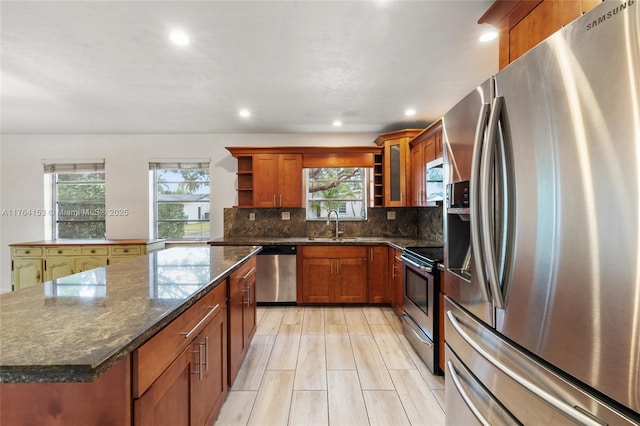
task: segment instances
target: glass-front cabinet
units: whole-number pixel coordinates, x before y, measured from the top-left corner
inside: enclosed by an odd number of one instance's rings
[[[411,205],[410,194],[411,158],[409,142],[418,134],[423,130],[421,129],[406,129],[382,134],[376,138],[375,143],[384,148],[384,162],[383,160],[384,176],[384,207],[403,207]]]

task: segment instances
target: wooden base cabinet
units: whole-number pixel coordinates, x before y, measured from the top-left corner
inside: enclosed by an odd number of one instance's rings
[[[133,353],[133,399],[134,425],[141,426],[205,425],[212,424],[227,394],[227,316],[226,301],[227,287],[226,282],[217,287]]]
[[[391,248],[389,250],[389,284],[387,293],[391,304],[394,310],[397,315],[402,315],[403,311],[403,265],[401,257],[403,251]]]
[[[256,273],[256,260],[254,256],[230,276],[229,285],[228,314],[228,385],[232,385],[241,366],[257,327],[257,309],[255,293]]]
[[[165,240],[53,240],[11,244],[12,268],[12,286],[15,290],[99,267],[105,266],[127,260],[159,250],[164,249]]]
[[[389,299],[386,297],[385,290],[387,286],[388,274],[388,246],[385,245],[381,246],[367,247],[368,255],[368,302],[376,304],[381,303],[389,303]]]
[[[302,246],[298,256],[299,267],[298,286],[299,302],[305,304],[358,303],[367,303],[367,271],[368,265],[367,248],[363,246]]]

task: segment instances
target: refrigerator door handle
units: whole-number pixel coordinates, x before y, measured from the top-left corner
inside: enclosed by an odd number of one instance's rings
[[[500,277],[498,272],[495,249],[493,245],[494,241],[491,229],[491,213],[494,205],[490,201],[492,163],[498,129],[498,124],[501,114],[504,101],[504,97],[496,97],[493,102],[489,119],[487,137],[482,152],[480,176],[480,223],[484,256],[486,262],[485,267],[489,284],[493,299],[494,307],[503,309],[505,305],[502,291],[500,285]]]
[[[484,134],[489,119],[491,105],[485,103],[482,106],[478,119],[475,134],[471,171],[470,190],[470,198],[469,202],[471,219],[470,225],[471,233],[471,242],[476,263],[477,276],[482,294],[485,301],[491,301],[489,290],[484,267],[485,261],[481,242],[480,229],[480,214],[479,191],[480,187],[479,183],[482,153],[483,149]]]
[[[446,314],[452,326],[462,339],[491,364],[520,385],[559,411],[578,423],[589,426],[601,426],[606,423],[596,420],[592,416],[586,414],[556,397],[520,375],[502,363],[471,338],[462,328],[456,317],[451,310],[447,310]]]
[[[449,373],[449,377],[452,379],[454,386],[456,390],[472,413],[480,423],[484,426],[491,426],[491,423],[482,415],[480,411],[475,405],[467,393],[464,389],[453,364],[449,359],[447,362],[447,368]]]

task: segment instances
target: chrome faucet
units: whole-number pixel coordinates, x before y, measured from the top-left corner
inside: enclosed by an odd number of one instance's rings
[[[336,241],[338,239],[341,232],[340,230],[339,232],[339,214],[337,210],[333,209],[329,211],[327,218],[327,225],[331,224],[330,223],[331,216],[334,212],[336,217],[335,220],[336,227],[335,230],[335,237]]]

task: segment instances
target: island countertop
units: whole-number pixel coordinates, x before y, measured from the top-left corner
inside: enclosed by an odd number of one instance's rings
[[[253,246],[198,247],[189,246],[168,249],[120,263],[61,278],[0,296],[0,383],[52,382],[86,382],[94,380],[120,359],[132,352],[220,283],[241,264],[262,248]]]

